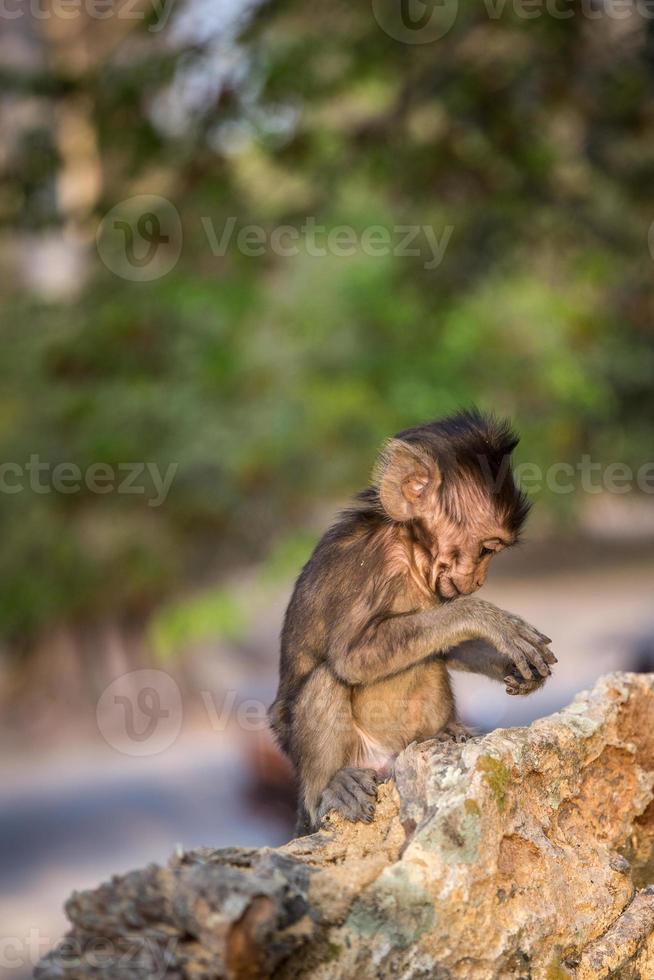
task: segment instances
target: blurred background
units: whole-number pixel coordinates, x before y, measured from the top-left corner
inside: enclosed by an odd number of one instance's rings
[[[463,714],[479,730],[526,723],[563,705],[606,670],[654,667],[653,559],[654,525],[654,11],[646,3],[380,0],[327,4],[215,0],[25,0],[0,11],[0,330],[0,677],[2,796],[0,803],[0,966],[22,977],[66,928],[61,905],[71,891],[170,854],[176,846],[280,843],[292,833],[293,791],[288,768],[270,741],[263,711],[274,695],[279,626],[294,577],[335,511],[367,482],[378,444],[396,430],[472,403],[511,416],[523,437],[515,459],[535,505],[523,545],[497,560],[484,594],[551,634],[560,663],[548,687],[528,700],[511,699],[488,681],[455,678]]]

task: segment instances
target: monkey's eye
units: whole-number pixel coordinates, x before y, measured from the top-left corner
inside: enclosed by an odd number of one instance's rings
[[[484,546],[482,546],[480,550],[480,557],[484,557],[488,555],[490,555],[494,553],[493,549],[488,548]]]

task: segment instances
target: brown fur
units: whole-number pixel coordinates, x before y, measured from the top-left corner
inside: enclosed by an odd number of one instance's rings
[[[300,829],[315,827],[328,809],[335,807],[351,819],[370,819],[374,776],[388,776],[395,756],[412,741],[430,738],[445,730],[458,730],[448,668],[474,670],[506,682],[509,693],[526,693],[542,683],[555,659],[547,647],[549,640],[522,620],[469,595],[483,585],[492,555],[514,543],[527,513],[526,500],[515,486],[507,460],[516,440],[507,425],[473,412],[403,432],[384,447],[376,468],[373,486],[359,495],[357,502],[323,537],[299,577],[287,610],[282,635],[279,690],[269,716],[278,740],[295,764],[300,784]]]

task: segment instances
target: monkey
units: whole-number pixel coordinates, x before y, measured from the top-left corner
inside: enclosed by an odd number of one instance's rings
[[[299,794],[297,835],[317,830],[331,809],[353,822],[373,820],[378,783],[391,776],[394,758],[411,743],[433,739],[462,741],[470,734],[457,719],[449,669],[473,671],[504,683],[510,695],[530,694],[546,681],[556,660],[549,637],[520,618],[472,595],[483,585],[493,557],[517,543],[531,504],[516,484],[510,460],[519,440],[509,421],[471,409],[399,432],[381,448],[368,489],[361,491],[320,540],[297,580],[285,615],[281,635],[279,688],[268,714],[273,734],[295,767]]]

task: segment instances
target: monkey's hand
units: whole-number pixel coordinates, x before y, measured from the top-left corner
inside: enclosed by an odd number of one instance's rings
[[[517,615],[509,613],[481,600],[477,600],[476,605],[482,614],[483,629],[481,634],[491,642],[499,652],[505,655],[514,666],[515,670],[510,673],[516,678],[520,677],[525,683],[523,687],[533,684],[536,678],[540,678],[540,683],[551,674],[550,666],[558,660],[549,648],[551,639]],[[530,693],[526,689],[514,693]]]
[[[377,775],[374,769],[346,767],[336,773],[321,795],[317,815],[319,824],[329,811],[335,810],[348,820],[371,822],[374,815],[377,792]]]
[[[519,672],[517,668],[513,668],[511,672],[504,677],[504,681],[506,685],[506,692],[510,695],[528,695],[542,686],[545,682],[546,678],[542,676],[532,669],[532,677],[526,680]]]

